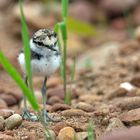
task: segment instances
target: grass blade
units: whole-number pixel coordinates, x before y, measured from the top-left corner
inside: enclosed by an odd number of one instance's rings
[[[65,18],[67,17],[68,13],[68,8],[69,0],[62,0],[61,4],[62,2],[62,17]]]
[[[69,89],[66,94],[64,99],[64,103],[70,105],[71,103],[72,97],[72,93],[71,89]]]
[[[21,25],[22,38],[24,46],[25,61],[26,73],[28,77],[29,82],[29,86],[32,91],[33,94],[32,79],[31,63],[31,55],[29,41],[30,41],[29,38],[28,28],[26,22],[25,15],[24,17],[23,7],[22,5],[23,1],[21,0],[19,0],[20,7]]]
[[[6,58],[2,52],[1,50],[0,53],[0,62],[4,68],[8,73],[15,81],[17,84],[21,89],[26,96],[32,106],[33,109],[37,111],[39,111],[39,106],[37,102],[35,97],[33,95],[32,97],[31,91],[27,87],[24,82],[22,78],[15,68],[11,65],[7,58]]]
[[[90,119],[88,126],[88,140],[95,140],[94,133],[93,123]]]

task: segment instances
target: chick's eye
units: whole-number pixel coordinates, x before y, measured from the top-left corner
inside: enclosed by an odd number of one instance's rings
[[[41,46],[43,44],[40,42],[38,42],[38,45]]]

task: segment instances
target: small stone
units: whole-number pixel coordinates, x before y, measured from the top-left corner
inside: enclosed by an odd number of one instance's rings
[[[92,104],[93,102],[101,100],[101,97],[100,97],[96,95],[81,95],[79,98],[79,100],[87,103]]]
[[[127,82],[123,82],[125,83],[121,83],[120,86],[122,88],[126,89],[127,91],[131,91],[135,88],[134,87],[131,83]]]
[[[124,95],[126,95],[128,91],[125,89],[121,87],[120,87],[116,89],[108,94],[107,94],[106,98],[108,99],[112,99],[116,97],[126,96]]]
[[[115,106],[116,104],[117,107],[123,109],[121,110],[126,110],[124,109],[128,110],[135,109],[140,107],[140,97],[138,96],[134,97],[132,97],[120,98],[112,100],[112,104],[113,102]]]
[[[94,110],[93,106],[87,103],[81,102],[79,102],[76,106],[77,109],[79,109],[83,110],[87,112],[92,112]]]
[[[3,117],[1,115],[0,117],[0,131],[3,131],[4,129],[4,122],[5,122]]]
[[[120,119],[127,124],[132,125],[138,124],[136,125],[140,124],[140,108],[137,109],[131,110],[120,115]]]
[[[5,120],[5,127],[8,129],[12,129],[21,125],[22,121],[22,118],[19,114],[15,114],[11,116]]]
[[[52,106],[52,110],[51,111],[53,112],[66,110],[71,108],[69,105],[57,103]]]
[[[65,127],[67,126],[65,122],[59,122],[55,124],[52,128],[53,131],[58,135],[60,130]]]
[[[14,114],[14,111],[9,109],[0,109],[0,116],[5,117],[3,118],[7,118]]]
[[[80,132],[76,133],[76,140],[84,140],[88,139],[88,132]]]
[[[47,130],[49,131],[45,131],[45,138],[51,139],[52,140],[56,140],[56,135],[54,131],[52,130]]]
[[[58,135],[58,140],[75,140],[75,130],[71,127],[63,127],[65,128],[61,129]]]
[[[124,124],[123,124],[119,118],[112,118],[110,121],[110,122],[106,130],[106,132],[110,132],[116,130],[124,128],[126,128]]]
[[[63,116],[69,117],[68,116],[70,117],[73,116],[85,116],[89,115],[85,112],[79,109],[70,109],[68,110],[62,111],[61,114]]]

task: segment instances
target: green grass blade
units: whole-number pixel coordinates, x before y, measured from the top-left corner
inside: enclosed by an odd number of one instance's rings
[[[94,133],[93,122],[90,120],[88,124],[88,140],[95,140]]]
[[[69,89],[66,94],[64,99],[64,103],[70,105],[71,103],[72,97],[72,93],[71,89]]]
[[[23,0],[19,0],[20,7],[21,21],[21,28],[22,38],[24,46],[25,61],[26,73],[28,77],[29,82],[29,86],[31,89],[33,93],[32,80],[32,76],[31,65],[30,61],[31,63],[31,57],[30,59],[31,55],[29,41],[30,41],[29,38],[28,28],[26,22],[26,21],[23,10],[22,1]]]
[[[62,0],[61,4],[62,2],[62,17],[65,18],[66,18],[68,14],[68,10],[69,0]]]
[[[67,40],[67,30],[66,23],[65,22],[61,22],[60,24],[59,22],[59,27],[61,31],[63,42],[66,40]]]
[[[96,30],[94,26],[86,22],[80,21],[76,19],[69,17],[67,19],[67,24],[68,30],[79,34],[85,36],[92,36],[96,35]]]
[[[54,29],[54,33],[55,31],[58,35],[59,29],[59,23],[55,24]]]
[[[32,106],[34,110],[39,111],[39,106],[34,96],[32,96],[31,91],[28,89],[20,75],[17,71],[10,63],[7,58],[6,58],[2,52],[1,50],[0,53],[0,62],[4,68],[8,73],[15,81],[17,84],[21,89],[26,96]]]

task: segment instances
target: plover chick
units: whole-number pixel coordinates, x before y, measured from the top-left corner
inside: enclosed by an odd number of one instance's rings
[[[46,94],[47,88],[46,83],[49,76],[50,76],[59,68],[60,64],[61,57],[60,54],[57,39],[57,35],[53,30],[45,29],[41,29],[37,31],[30,40],[31,59],[31,64],[32,72],[33,76],[40,76],[44,77],[44,80],[42,88],[43,104],[43,116],[45,121],[49,119],[51,119],[48,115],[46,109]],[[28,82],[28,78],[25,71],[25,58],[24,51],[22,50],[19,55],[18,58],[19,63],[25,75],[25,79],[26,85]],[[31,118],[31,115],[28,110],[26,101],[26,97],[24,95],[24,104],[23,117],[26,118]]]

